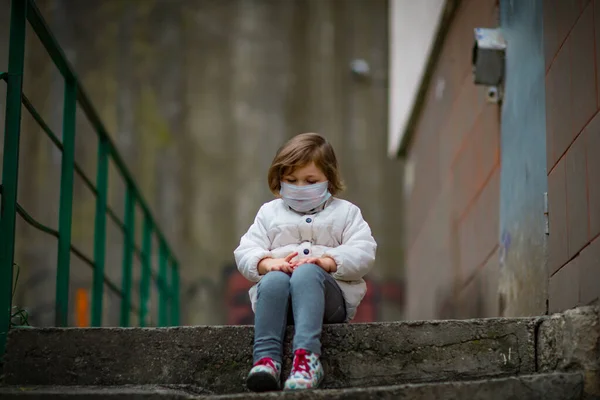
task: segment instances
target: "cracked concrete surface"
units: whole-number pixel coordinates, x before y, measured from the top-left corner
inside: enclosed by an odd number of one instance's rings
[[[250,367],[253,332],[253,327],[213,327],[141,328],[71,329],[27,329],[11,331],[4,367],[5,384],[48,385],[186,384],[201,388],[209,393],[234,393],[244,391],[245,377]],[[322,359],[326,374],[323,388],[359,387],[421,382],[461,380],[531,373],[535,371],[535,326],[540,323],[538,318],[442,321],[426,321],[368,324],[333,325],[325,327],[322,338],[324,350]],[[284,346],[286,353],[284,376],[290,367],[291,328]]]
[[[7,400],[26,398],[62,399],[77,400],[107,398],[111,399],[146,400],[162,399],[181,400],[235,400],[256,399],[349,400],[368,400],[372,399],[399,400],[417,399],[422,400],[457,400],[461,399],[482,400],[524,399],[531,400],[578,400],[582,398],[583,377],[578,373],[569,373],[565,374],[550,374],[455,382],[399,385],[380,387],[320,390],[296,392],[277,392],[258,394],[243,393],[230,395],[193,397],[176,391],[152,386],[140,386],[112,388],[66,387],[54,388],[32,387],[24,391],[17,388],[10,390],[0,388],[0,396]]]
[[[586,396],[596,399],[600,398],[600,307],[581,307],[559,314],[555,314],[541,322],[538,330],[537,341],[537,369],[542,372],[551,371],[584,371]]]

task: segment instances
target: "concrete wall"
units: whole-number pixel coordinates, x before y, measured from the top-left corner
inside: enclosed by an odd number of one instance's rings
[[[496,0],[466,0],[461,3],[451,24],[425,100],[425,105],[408,152],[407,171],[406,247],[407,251],[407,318],[431,318],[488,316],[497,314],[498,255],[500,164],[500,117],[499,106],[485,102],[485,89],[474,85],[471,70],[471,54],[474,27],[495,27],[498,23]]]
[[[549,311],[553,312],[584,304],[597,303],[600,290],[600,205],[600,117],[598,113],[599,99],[598,83],[600,63],[600,1],[578,1],[548,0],[544,2],[544,29],[546,80],[547,161],[550,228],[548,265],[549,283]]]
[[[126,159],[166,234],[181,259],[183,322],[187,324],[214,324],[226,322],[221,270],[233,260],[233,251],[262,203],[272,198],[266,184],[266,172],[276,150],[287,138],[304,131],[316,131],[328,136],[336,149],[349,190],[342,196],[360,205],[379,243],[378,260],[372,279],[390,281],[402,279],[403,270],[401,185],[402,163],[385,157],[387,142],[388,3],[384,0],[277,0],[119,1],[37,0],[38,5],[75,68],[93,102]],[[19,221],[16,261],[23,267],[15,304],[31,309],[31,322],[37,325],[53,324],[56,241]],[[24,117],[19,201],[42,222],[56,227],[60,157],[29,116]],[[29,28],[25,89],[55,131],[61,128],[62,81]],[[88,255],[93,255],[94,196],[75,178],[73,242]],[[76,159],[94,181],[97,141],[87,121],[79,113]],[[107,273],[112,281],[121,282],[122,235],[112,222],[108,223]],[[72,257],[72,299],[77,289],[90,290],[91,268]],[[0,71],[6,63],[9,0],[0,0]],[[122,216],[124,185],[111,166],[109,204]],[[107,296],[105,324],[118,324],[119,297]],[[366,79],[356,79],[349,67],[354,58],[368,61],[371,73]],[[380,319],[396,319],[402,316],[399,303],[387,303]],[[135,262],[134,300],[138,301],[139,262]],[[157,290],[153,289],[151,302],[155,321]],[[140,223],[136,240],[141,243]]]

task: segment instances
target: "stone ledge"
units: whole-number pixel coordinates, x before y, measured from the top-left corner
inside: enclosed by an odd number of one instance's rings
[[[191,384],[213,393],[234,393],[244,391],[245,377],[251,365],[253,328],[236,326],[209,326],[205,327],[149,328],[78,328],[18,329],[10,332],[4,367],[5,383],[11,385],[114,385],[137,384]],[[399,383],[461,380],[527,374],[535,371],[535,331],[539,318],[491,319],[333,325],[324,327],[323,335],[324,353],[322,358],[326,374],[323,388],[379,386]],[[291,329],[285,345],[286,355],[290,352]],[[288,370],[291,362],[288,355],[285,364]]]
[[[590,398],[600,398],[600,307],[582,307],[570,310],[560,314],[555,314],[543,320],[539,327],[537,337],[537,370],[542,372],[553,371],[583,371],[585,378],[585,393]]]
[[[382,387],[376,387],[353,389],[318,390],[310,392],[254,394],[245,394],[203,397],[197,398],[204,400],[279,399],[302,400],[369,400],[373,399],[388,400],[454,400],[458,399],[479,400],[495,400],[516,399],[539,400],[580,400],[582,395],[583,379],[581,374],[572,373],[570,374],[551,374],[468,381],[461,381],[438,383],[411,384]]]
[[[535,400],[580,400],[582,395],[583,379],[581,374],[575,373],[566,374],[549,374],[458,382],[413,384],[379,387],[319,390],[296,392],[277,392],[258,394],[245,393],[234,395],[206,396],[194,396],[180,391],[155,385],[122,387],[34,387],[0,388],[0,398],[8,400],[15,400],[31,398],[78,400],[93,400],[97,399],[126,400],[239,400],[247,399],[334,400],[370,400],[375,398],[382,400],[428,400],[451,399],[488,400],[520,399]]]
[[[130,399],[141,400],[186,400],[194,397],[188,392],[158,385],[127,385],[125,386],[31,386],[0,387],[0,396],[3,400],[20,399],[40,399],[51,400],[55,399],[84,400],[88,399],[92,400],[97,399],[126,400]]]

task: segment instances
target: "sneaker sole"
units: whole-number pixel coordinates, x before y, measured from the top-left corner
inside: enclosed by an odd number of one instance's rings
[[[267,372],[256,372],[247,378],[247,387],[252,391],[256,392],[275,391],[279,390],[279,382],[272,375]]]
[[[321,378],[314,386],[310,388],[300,387],[293,388],[289,388],[284,385],[284,386],[283,390],[286,391],[292,392],[293,391],[312,390],[317,389],[319,388],[324,379],[325,378]]]

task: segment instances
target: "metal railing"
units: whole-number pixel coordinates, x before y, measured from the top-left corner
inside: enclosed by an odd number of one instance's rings
[[[33,0],[11,0],[8,72],[0,73],[0,80],[5,81],[7,86],[0,219],[0,359],[4,353],[7,333],[11,325],[15,231],[17,214],[33,227],[57,238],[58,246],[55,304],[55,326],[68,326],[69,303],[70,259],[72,253],[93,269],[91,313],[91,326],[102,326],[104,285],[121,298],[120,326],[130,326],[130,312],[138,313],[140,326],[144,326],[149,313],[148,306],[152,281],[156,284],[158,291],[158,326],[179,325],[179,282],[178,261],[159,228],[128,169],[83,89],[76,75]],[[17,202],[20,133],[22,108],[26,109],[48,137],[62,153],[58,230],[34,220]],[[27,21],[28,22],[64,79],[64,96],[62,140],[53,132],[23,92],[23,80]],[[76,173],[96,197],[93,260],[71,243],[74,177]],[[98,138],[97,176],[95,186],[75,160],[76,112],[77,104],[89,120]],[[106,223],[107,215],[124,233],[121,287],[109,280],[105,273],[106,241]],[[125,183],[124,222],[107,203],[108,181],[108,168],[111,159]],[[132,276],[134,255],[140,258],[141,264],[138,309],[132,306]],[[135,244],[135,219],[136,207],[140,207],[143,218],[142,249]],[[158,275],[152,270],[152,244],[154,234],[158,242]]]

